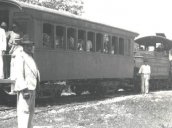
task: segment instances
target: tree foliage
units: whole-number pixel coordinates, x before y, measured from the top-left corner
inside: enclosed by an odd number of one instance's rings
[[[62,11],[66,11],[77,15],[81,15],[83,12],[83,4],[84,4],[82,0],[17,0],[20,1],[33,4],[43,6],[45,7],[54,9]]]

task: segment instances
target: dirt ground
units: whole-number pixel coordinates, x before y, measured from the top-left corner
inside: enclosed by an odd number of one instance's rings
[[[106,98],[101,99],[82,102],[78,102],[68,103],[60,105],[46,105],[42,106],[40,105],[36,107],[36,111],[33,122],[35,128],[172,128],[172,91],[161,91],[157,92],[152,92],[146,95],[142,95],[140,94]],[[16,111],[15,107],[8,107],[2,106],[0,109],[0,128],[16,128],[17,126]]]

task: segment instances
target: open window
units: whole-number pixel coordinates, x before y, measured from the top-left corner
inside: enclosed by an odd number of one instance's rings
[[[103,35],[101,33],[97,33],[96,36],[96,52],[102,52],[103,50],[102,51],[103,44],[102,46],[103,42]]]
[[[76,48],[75,49],[76,45],[76,30],[73,28],[68,28],[67,31],[67,48],[70,50],[75,50]]]
[[[83,30],[78,30],[78,37],[77,50],[81,51],[85,51],[86,47],[86,32]]]
[[[118,54],[118,37],[113,36],[112,39],[112,49],[111,53],[114,54]]]
[[[66,31],[65,27],[61,26],[56,26],[56,31],[55,44],[55,48],[58,48],[65,49],[65,29]]]
[[[88,32],[87,35],[86,49],[87,52],[94,51],[95,51],[95,33],[93,32]]]
[[[157,52],[161,52],[165,50],[164,44],[162,43],[156,43],[155,45],[155,49]]]
[[[44,23],[43,26],[43,46],[47,48],[54,48],[54,26],[53,25],[48,23]]]
[[[110,53],[110,36],[108,34],[104,34],[103,41],[103,52],[106,53]]]

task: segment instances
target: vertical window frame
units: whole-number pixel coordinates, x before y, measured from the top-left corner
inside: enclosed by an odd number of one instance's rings
[[[119,55],[123,55],[124,57],[125,53],[125,47],[124,49],[125,45],[125,41],[124,38],[120,37],[118,38],[119,42]]]

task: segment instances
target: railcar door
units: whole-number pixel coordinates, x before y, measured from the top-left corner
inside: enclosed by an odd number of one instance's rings
[[[25,35],[26,33],[29,36],[30,40],[34,41],[33,40],[33,25],[32,21],[33,21],[31,14],[27,13],[25,9],[23,8],[22,10],[20,4],[18,2],[9,0],[0,0],[0,25],[3,21],[4,22],[7,24],[6,31],[7,37],[11,37],[9,36],[12,30],[12,26],[14,23],[18,26],[20,33],[21,31],[21,36]],[[8,53],[8,52],[10,48],[8,46],[6,54],[4,57],[4,72],[5,78],[8,78],[10,73],[9,69],[10,67],[10,59]],[[8,39],[7,42],[8,44]]]

